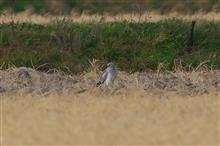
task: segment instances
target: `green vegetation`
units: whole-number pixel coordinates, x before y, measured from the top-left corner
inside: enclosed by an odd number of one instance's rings
[[[0,9],[3,10],[9,8],[10,8],[15,12],[19,12],[23,11],[29,6],[30,6],[36,11],[34,12],[39,12],[44,9],[45,5],[46,7],[45,2],[45,0],[2,0],[0,3]]]
[[[215,11],[220,11],[220,0],[176,0],[178,1],[172,0],[0,0],[0,10],[11,8],[15,12],[19,12],[23,11],[28,7],[33,7],[34,12],[41,13],[48,12],[52,14],[68,14],[72,10],[79,11],[77,12],[81,13],[85,11],[91,13],[101,13],[101,14],[106,12],[112,14],[123,13],[134,12],[141,13],[147,10],[156,10],[162,13],[166,13],[172,11],[176,11],[182,13],[192,13],[200,11],[206,12]]]
[[[172,70],[175,66],[175,61],[177,62],[181,60],[184,66],[196,66],[201,62],[206,61],[215,68],[220,68],[220,22],[200,22],[196,25],[195,34],[195,43],[192,54],[187,54],[185,50],[186,46],[187,36],[190,24],[179,20],[169,20],[153,23],[135,23],[123,22],[101,23],[96,22],[79,24],[70,22],[64,20],[45,25],[26,23],[19,24],[13,23],[0,25],[0,64],[5,64],[5,68],[9,64],[13,64],[17,66],[39,67],[38,69],[47,71],[52,68],[60,69],[66,71],[68,67],[72,73],[78,73],[88,68],[89,60],[95,59],[107,62],[108,61],[112,61],[116,62],[119,68],[126,71],[143,71],[151,69],[156,69],[159,63],[165,64],[168,69]]]

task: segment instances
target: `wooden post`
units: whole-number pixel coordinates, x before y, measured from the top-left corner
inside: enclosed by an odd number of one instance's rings
[[[189,32],[187,45],[186,50],[189,54],[190,52],[191,54],[192,50],[194,43],[194,29],[196,22],[194,19],[191,24],[190,32]]]

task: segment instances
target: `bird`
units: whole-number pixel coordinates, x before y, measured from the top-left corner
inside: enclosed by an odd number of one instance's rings
[[[114,80],[116,79],[118,72],[115,64],[111,62],[107,64],[107,68],[103,71],[99,81],[97,84],[97,87],[101,86],[103,84],[106,86],[112,85],[111,86],[114,84]]]

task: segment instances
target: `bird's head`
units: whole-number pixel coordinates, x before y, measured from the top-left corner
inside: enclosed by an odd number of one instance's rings
[[[107,67],[114,67],[115,66],[114,63],[110,62],[107,64]]]

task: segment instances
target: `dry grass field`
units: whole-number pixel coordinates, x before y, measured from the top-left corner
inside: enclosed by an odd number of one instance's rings
[[[159,14],[156,12],[146,12],[142,14],[135,13],[121,14],[114,15],[114,16],[106,14],[103,15],[97,14],[90,15],[86,14],[79,14],[74,12],[71,14],[66,16],[60,15],[55,16],[51,15],[46,15],[33,14],[28,10],[26,10],[26,11],[14,14],[11,13],[6,11],[1,14],[0,17],[0,23],[6,23],[13,22],[17,23],[30,22],[38,24],[47,24],[57,20],[62,20],[64,19],[79,23],[90,22],[112,22],[125,21],[137,23],[144,22],[157,22],[161,20],[170,19],[179,19],[189,21],[193,20],[193,19],[205,21],[220,21],[220,14],[219,12],[199,13],[188,15],[181,14],[174,12],[164,15]]]
[[[2,119],[2,145],[78,145],[82,144],[105,145],[120,144],[127,145],[129,144],[136,145],[219,145],[219,94],[208,94],[192,96],[182,96],[175,93],[171,93],[162,91],[154,91],[144,92],[138,89],[129,91],[119,91],[115,94],[96,92],[92,91],[77,95],[76,94],[62,95],[51,95],[47,97],[27,96],[13,96],[1,97]]]
[[[96,78],[93,72],[78,76],[67,77],[63,78],[58,75],[49,75],[29,69],[22,68],[18,69],[11,69],[0,72],[1,78],[1,92],[7,92],[1,95],[1,145],[78,145],[83,144],[92,145],[114,145],[112,144],[122,145],[219,145],[219,106],[220,102],[219,85],[219,72],[207,73],[198,72],[186,73],[172,73],[173,76],[178,75],[177,78],[164,74],[154,74],[141,73],[137,76],[130,74],[120,73],[116,85],[116,89],[98,89],[93,87]],[[37,91],[20,92],[29,86],[27,77],[33,82],[29,84],[37,90]],[[70,83],[66,80],[77,80],[71,84],[73,92],[68,93],[65,88],[69,88]],[[44,88],[46,86],[53,88],[59,87],[63,89],[52,90],[48,89],[49,95]],[[5,85],[6,84],[14,87],[13,89]],[[155,86],[150,87],[150,84],[155,84]],[[161,85],[156,85],[158,81]],[[205,90],[200,88],[204,86]],[[38,86],[41,92],[38,92]],[[42,78],[41,83],[38,81]],[[165,87],[161,86],[166,83]],[[12,82],[8,82],[9,78]],[[21,77],[18,80],[17,76]],[[185,84],[191,87],[186,87]],[[170,90],[175,88],[177,90]]]

